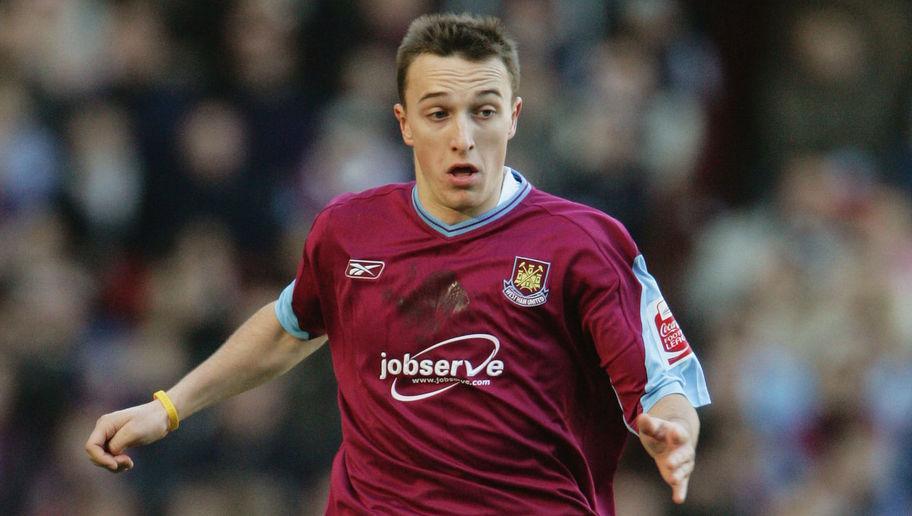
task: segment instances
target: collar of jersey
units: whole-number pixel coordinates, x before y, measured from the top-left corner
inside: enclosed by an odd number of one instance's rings
[[[519,184],[516,192],[508,198],[490,210],[476,217],[451,225],[443,222],[425,210],[421,205],[417,192],[417,184],[412,190],[412,203],[419,217],[429,226],[445,236],[450,237],[461,235],[479,228],[498,220],[514,209],[528,195],[532,187],[520,173],[510,168],[506,168]]]

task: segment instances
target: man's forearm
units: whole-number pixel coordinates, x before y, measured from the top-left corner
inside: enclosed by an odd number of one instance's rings
[[[210,405],[255,387],[284,373],[316,350],[326,341],[325,337],[303,342],[284,331],[274,313],[274,302],[262,308],[238,328],[219,349],[170,389],[167,394],[173,401],[182,420]]]
[[[692,439],[694,449],[699,438],[700,422],[696,411],[686,397],[680,394],[672,394],[662,398],[648,411],[649,415],[678,423],[685,427]]]

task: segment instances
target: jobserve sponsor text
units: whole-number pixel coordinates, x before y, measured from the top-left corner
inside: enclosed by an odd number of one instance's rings
[[[414,354],[406,353],[400,357],[392,356],[385,351],[380,352],[379,371],[379,380],[393,379],[390,388],[391,396],[398,401],[415,401],[433,397],[459,385],[466,385],[476,387],[487,387],[492,385],[492,379],[499,377],[504,373],[505,366],[503,361],[495,358],[500,350],[500,341],[491,334],[471,334],[444,340]]]

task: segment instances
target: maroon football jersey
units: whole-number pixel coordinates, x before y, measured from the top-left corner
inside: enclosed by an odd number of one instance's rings
[[[709,401],[700,365],[649,275],[634,243],[620,223],[600,212],[533,189],[518,173],[510,171],[520,188],[488,213],[453,226],[442,223],[420,207],[413,183],[386,186],[335,200],[319,214],[308,237],[296,279],[279,299],[276,311],[285,329],[302,338],[328,334],[336,378],[343,439],[333,465],[328,514],[613,514],[612,478],[627,435],[637,415],[667,393],[684,393],[696,407]]]

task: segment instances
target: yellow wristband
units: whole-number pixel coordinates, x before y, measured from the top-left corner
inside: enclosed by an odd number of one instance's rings
[[[162,389],[153,394],[153,398],[158,400],[162,404],[166,411],[168,416],[168,432],[178,429],[180,421],[177,410],[170,398]]]

